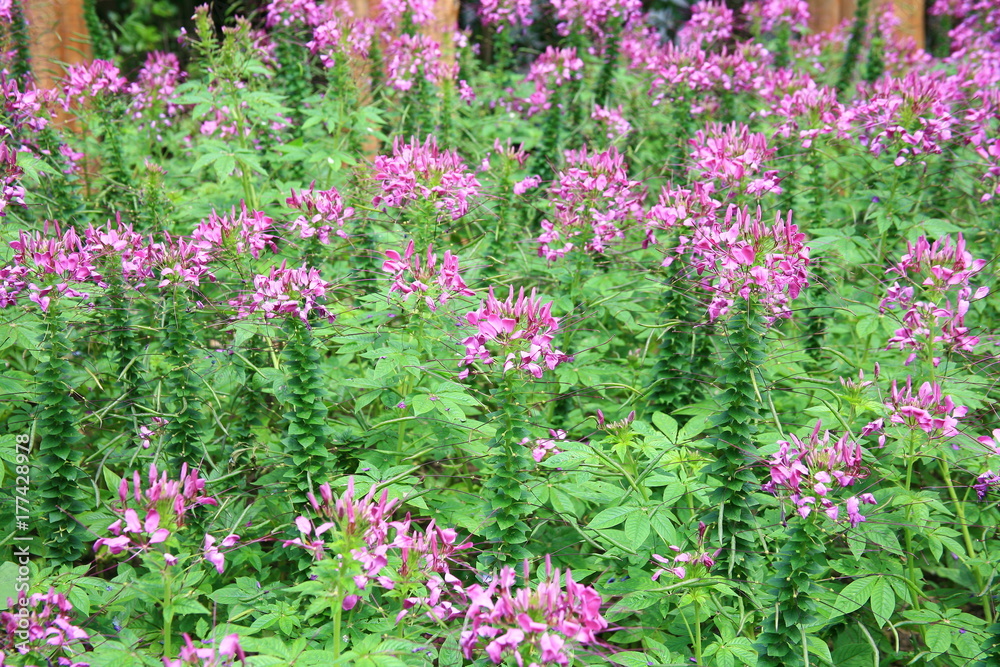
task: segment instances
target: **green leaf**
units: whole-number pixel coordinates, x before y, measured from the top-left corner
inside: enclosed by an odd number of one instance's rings
[[[843,614],[852,612],[864,605],[870,598],[872,593],[879,581],[879,576],[869,576],[854,581],[847,585],[838,595],[833,605],[835,610]]]
[[[210,614],[209,610],[202,604],[192,599],[182,597],[173,599],[171,603],[173,611],[176,615],[193,614]]]
[[[929,627],[926,632],[924,638],[929,649],[934,653],[939,654],[943,653],[949,649],[952,643],[952,637],[953,629],[949,626],[943,623],[937,623]]]
[[[611,528],[620,524],[631,514],[637,512],[640,508],[633,506],[627,507],[614,507],[608,508],[602,511],[595,516],[588,525],[588,529],[597,530]]]
[[[573,468],[593,458],[589,453],[580,451],[564,451],[544,459],[539,465],[549,468],[562,468],[566,469]]]
[[[677,545],[678,541],[675,529],[672,520],[672,514],[664,508],[661,507],[656,509],[650,518],[650,524],[652,528],[664,543],[666,546]]]
[[[891,585],[886,579],[880,578],[871,592],[870,602],[872,610],[880,627],[884,627],[885,623],[889,620],[895,609],[895,595]]]
[[[808,635],[807,638],[808,651],[817,656],[822,660],[831,666],[834,665],[830,650],[826,642],[820,637],[813,635]]]
[[[435,404],[427,395],[421,394],[413,397],[411,405],[415,415],[423,414],[435,410]]]
[[[626,518],[624,530],[630,545],[633,549],[638,549],[645,542],[651,531],[650,518],[643,512],[639,511],[631,514]]]
[[[675,418],[658,411],[653,414],[652,419],[653,424],[664,434],[671,443],[677,442],[678,429],[678,425]]]
[[[878,316],[872,315],[868,315],[859,319],[856,325],[856,331],[859,337],[863,340],[878,331],[880,327],[880,324]]]
[[[691,440],[696,436],[702,433],[706,427],[706,417],[703,415],[695,415],[690,418],[680,430],[677,437],[677,442],[682,443]]]
[[[652,662],[648,656],[644,653],[629,651],[622,651],[609,656],[607,658],[611,663],[621,665],[625,667],[647,667]]]
[[[743,637],[736,637],[728,643],[728,647],[738,660],[750,667],[756,667],[758,655],[754,648],[750,639]]]

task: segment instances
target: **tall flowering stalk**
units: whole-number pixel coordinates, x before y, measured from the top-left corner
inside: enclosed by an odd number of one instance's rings
[[[219,505],[216,499],[203,493],[206,482],[195,469],[189,470],[186,463],[181,465],[179,477],[175,480],[151,463],[145,485],[139,471],[133,471],[131,478],[123,478],[119,484],[117,501],[111,509],[118,518],[107,529],[112,537],[100,537],[92,547],[99,557],[127,555],[130,561],[144,563],[154,572],[158,571],[155,587],[146,594],[161,598],[163,614],[164,659],[171,655],[175,596],[180,592],[174,585],[175,575],[174,569],[180,561],[177,550],[181,545],[177,537],[184,526],[188,513],[195,508],[204,505]],[[225,556],[213,546],[214,538],[206,533],[203,560],[212,565],[221,573]],[[225,547],[233,546],[239,539],[239,535],[230,535],[221,543]],[[142,580],[136,585],[144,586]]]
[[[173,237],[167,234],[158,261],[159,287],[165,291],[162,318],[165,335],[161,343],[161,352],[168,360],[164,381],[166,409],[171,413],[164,432],[165,449],[173,461],[179,463],[199,463],[204,452],[201,425],[201,414],[198,408],[199,383],[190,367],[196,335],[195,312],[189,291],[200,286],[202,280],[214,281],[215,277],[209,267],[212,257],[205,242],[185,237]]]
[[[553,205],[553,215],[541,222],[543,232],[538,238],[539,245],[538,254],[551,261],[562,258],[577,246],[589,253],[602,254],[613,244],[624,238],[624,228],[641,217],[645,190],[640,182],[629,179],[623,156],[613,147],[606,151],[588,155],[587,149],[566,152],[566,168],[558,173],[549,190]]]
[[[281,366],[286,375],[287,387],[285,413],[286,428],[282,443],[287,465],[283,478],[302,495],[311,489],[311,480],[322,477],[331,454],[328,448],[332,435],[325,398],[328,394],[321,366],[321,357],[309,324],[310,316],[322,317],[332,323],[335,317],[322,302],[333,286],[322,279],[318,270],[305,266],[290,270],[284,261],[280,266],[273,267],[268,275],[256,275],[253,280],[254,290],[230,302],[237,308],[237,318],[247,318],[257,314],[265,319],[284,322],[285,343],[281,357]]]
[[[45,472],[36,491],[45,528],[43,539],[49,550],[48,559],[61,563],[75,562],[84,552],[85,533],[76,517],[90,507],[81,485],[87,476],[82,467],[82,437],[75,425],[81,414],[68,382],[71,369],[66,357],[72,350],[67,334],[69,324],[63,315],[66,300],[90,296],[76,288],[93,279],[97,272],[91,252],[72,228],[62,231],[58,225],[50,227],[47,223],[43,232],[30,235],[21,231],[18,239],[9,244],[14,251],[13,263],[0,269],[0,308],[14,306],[23,292],[28,292],[28,300],[38,306],[46,330],[42,343],[43,358],[36,370],[39,400],[35,425],[40,438],[38,446],[38,463]]]
[[[432,135],[421,142],[413,137],[407,144],[398,137],[394,140],[392,156],[380,155],[375,158],[374,177],[381,191],[372,200],[373,206],[404,209],[413,225],[412,233],[417,245],[425,246],[436,239],[437,226],[440,219],[458,220],[467,214],[474,199],[480,195],[480,183],[455,151],[440,149]]]
[[[480,308],[467,314],[465,321],[476,330],[464,340],[465,356],[460,363],[466,367],[460,374],[461,378],[468,377],[474,364],[480,363],[492,368],[502,358],[502,370],[490,374],[497,380],[492,392],[494,411],[489,415],[497,424],[496,434],[489,444],[491,454],[486,460],[488,478],[484,486],[488,519],[482,534],[494,544],[494,552],[484,558],[486,564],[519,560],[530,555],[525,546],[529,529],[524,519],[528,511],[526,485],[531,467],[521,442],[529,436],[523,374],[527,373],[537,379],[572,358],[552,346],[560,321],[551,315],[551,303],[543,304],[533,292],[527,297],[522,287],[516,298],[512,286],[507,299],[502,301],[496,298],[491,287],[488,298],[482,302]]]
[[[116,383],[132,401],[140,383],[142,350],[132,325],[131,297],[149,281],[154,278],[154,266],[160,252],[160,248],[134,231],[131,225],[123,224],[119,218],[98,228],[91,226],[84,231],[85,244],[100,275],[99,284],[105,287],[107,292],[103,300],[108,307],[107,314],[109,348],[112,367],[117,374]]]
[[[565,115],[574,102],[573,95],[579,88],[583,74],[584,64],[576,48],[557,48],[551,46],[532,63],[525,81],[533,85],[533,92],[526,100],[520,101],[520,105],[529,117],[541,112],[545,113],[543,140],[536,153],[533,168],[544,180],[548,180],[558,166],[567,122]]]
[[[845,434],[832,443],[829,430],[820,436],[822,423],[818,421],[807,439],[801,440],[793,434],[790,441],[779,441],[779,450],[770,462],[770,480],[761,487],[790,503],[794,510],[787,522],[792,525],[778,554],[773,575],[766,581],[769,613],[764,620],[757,638],[758,664],[768,667],[809,665],[807,628],[817,621],[817,604],[813,597],[815,582],[827,568],[825,561],[827,531],[822,525],[828,521],[842,522],[846,519],[852,529],[867,518],[861,512],[862,505],[877,503],[871,493],[853,495],[841,501],[838,491],[851,486],[867,475],[861,447]]]
[[[312,610],[328,607],[333,616],[334,632],[339,634],[342,613],[386,602],[394,598],[401,606],[394,620],[400,627],[420,613],[436,623],[452,621],[461,615],[460,606],[468,601],[464,587],[450,570],[460,552],[471,547],[471,542],[460,543],[455,529],[441,529],[433,520],[421,531],[407,514],[403,520],[393,521],[391,516],[399,501],[388,497],[387,489],[378,494],[376,485],[362,498],[355,498],[354,477],[348,479],[346,490],[340,498],[334,498],[330,485],[326,483],[319,486],[319,498],[311,493],[307,494],[313,517],[299,516],[295,521],[300,537],[284,542],[284,547],[296,546],[312,552],[315,560],[313,579],[298,588],[318,597]]]
[[[751,493],[758,482],[752,466],[757,451],[754,438],[764,405],[762,367],[767,360],[766,329],[775,319],[791,317],[789,304],[808,283],[809,248],[804,245],[805,237],[791,221],[791,212],[784,219],[778,214],[773,225],[765,224],[759,206],[755,212],[730,206],[723,220],[694,227],[692,237],[681,236],[681,249],[691,248],[690,264],[701,277],[701,285],[713,296],[708,311],[710,320],[726,317],[727,342],[730,352],[720,365],[721,379],[725,387],[720,399],[724,409],[711,420],[720,433],[707,441],[712,451],[711,462],[702,470],[705,477],[721,482],[713,491],[712,502],[717,505],[722,546],[731,552],[730,569],[745,561],[753,551],[754,537]]]
[[[907,251],[896,265],[887,270],[887,275],[896,275],[905,282],[902,286],[897,279],[889,288],[880,305],[880,312],[896,310],[902,313],[900,318],[901,326],[889,340],[887,349],[897,349],[910,352],[904,364],[908,365],[920,358],[931,368],[938,367],[945,355],[974,351],[981,340],[964,324],[971,302],[988,296],[989,288],[984,286],[974,287],[969,281],[986,266],[986,260],[974,258],[966,248],[966,242],[959,233],[955,241],[948,235],[932,243],[922,235],[916,242],[907,244]]]

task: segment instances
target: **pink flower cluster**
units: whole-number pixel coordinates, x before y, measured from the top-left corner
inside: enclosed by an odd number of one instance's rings
[[[657,242],[656,230],[668,230],[678,225],[690,228],[710,227],[716,223],[719,209],[723,206],[722,202],[714,198],[714,184],[696,181],[691,184],[691,189],[676,187],[671,184],[664,186],[661,190],[657,203],[651,206],[645,215],[646,235],[642,246],[646,247]],[[664,267],[672,264],[675,258],[668,254],[663,261]]]
[[[772,160],[777,148],[769,148],[767,138],[761,133],[751,132],[747,125],[740,123],[727,125],[712,123],[704,130],[698,130],[690,143],[694,149],[691,154],[692,162],[690,169],[694,178],[714,181],[719,188],[731,190],[730,196],[736,193],[745,193],[758,198],[768,193],[781,194],[777,169],[763,171],[766,162]]]
[[[760,207],[755,212],[730,205],[723,221],[694,227],[692,236],[681,235],[678,252],[690,251],[690,264],[702,278],[701,286],[713,295],[708,311],[711,321],[725,316],[736,299],[754,299],[765,306],[768,319],[791,317],[789,305],[809,283],[809,247],[805,245],[805,236],[791,220],[791,211],[784,219],[777,213],[773,226],[764,224]]]
[[[714,46],[720,46],[732,39],[735,25],[735,16],[733,10],[729,9],[723,1],[714,2],[710,0],[699,0],[692,8],[692,15],[689,21],[678,31],[678,42],[682,47],[691,46],[708,49]]]
[[[72,226],[62,233],[57,222],[51,225],[53,235],[49,236],[50,226],[46,221],[43,231],[30,234],[24,230],[20,230],[18,240],[10,242],[10,246],[15,252],[12,264],[0,268],[0,309],[16,304],[19,294],[27,289],[29,300],[37,304],[46,313],[53,296],[81,297],[86,298],[87,294],[76,290],[73,285],[90,281],[97,275],[94,259]]]
[[[392,30],[401,28],[407,18],[416,26],[425,26],[431,24],[435,19],[434,9],[436,0],[381,0],[380,5],[379,24],[387,29]]]
[[[524,438],[520,444],[532,447],[532,458],[537,464],[549,456],[551,456],[562,452],[557,446],[557,442],[566,440],[567,434],[565,430],[559,429],[549,429],[550,438],[540,438],[533,440],[530,438]]]
[[[352,12],[339,10],[332,13],[322,22],[315,27],[312,33],[312,38],[306,45],[314,55],[318,55],[323,67],[330,69],[336,66],[338,62],[363,61],[368,58],[376,27],[372,21],[354,18]]]
[[[508,26],[514,28],[530,26],[533,21],[533,13],[532,0],[482,0],[479,10],[481,21],[484,26],[496,26],[497,32],[501,32]]]
[[[22,230],[18,239],[9,243],[14,252],[13,263],[0,269],[0,308],[15,304],[20,293],[26,289],[29,293],[29,300],[39,305],[43,312],[47,312],[53,296],[62,296],[87,298],[87,294],[75,289],[91,282],[105,289],[112,278],[119,278],[134,288],[142,287],[144,280],[153,278],[156,264],[163,263],[168,250],[135,232],[131,225],[123,224],[117,216],[115,221],[96,228],[91,225],[85,229],[82,240],[73,227],[62,232],[57,223],[46,223],[42,232],[30,234]]]
[[[909,375],[902,389],[893,379],[889,400],[884,403],[889,413],[889,422],[904,425],[909,428],[922,430],[934,437],[949,437],[958,435],[958,420],[966,415],[969,410],[964,406],[956,405],[951,396],[943,395],[941,387],[938,383],[924,382],[914,394],[912,379]]]
[[[917,279],[923,278],[920,284],[926,288],[940,293],[954,287],[969,289],[970,279],[984,269],[988,261],[981,259],[977,259],[967,250],[965,240],[961,233],[953,240],[949,234],[931,244],[925,236],[920,236],[915,243],[907,242],[907,252],[901,258],[899,263],[891,271],[903,276],[915,274]],[[982,298],[985,293],[974,298]]]
[[[465,318],[468,324],[476,328],[476,333],[463,340],[466,353],[460,364],[467,367],[458,376],[465,379],[470,373],[470,367],[476,360],[488,365],[494,362],[493,354],[487,346],[497,347],[504,356],[503,373],[515,368],[529,373],[536,378],[541,378],[544,367],[553,370],[560,364],[573,358],[552,347],[552,342],[558,329],[559,320],[551,315],[551,302],[543,305],[534,290],[527,298],[522,287],[515,300],[514,289],[511,285],[508,297],[505,301],[498,301],[491,286],[487,300],[482,301],[479,309],[468,313]]]
[[[703,573],[708,573],[715,564],[715,560],[721,552],[722,548],[716,549],[711,555],[705,550],[704,543],[707,532],[707,525],[703,522],[699,522],[697,552],[683,552],[679,546],[671,545],[667,547],[678,554],[670,558],[656,554],[652,555],[653,560],[666,567],[658,568],[651,577],[654,582],[665,572],[669,573],[680,579],[685,579],[690,573],[699,576]],[[695,568],[695,572],[689,572],[690,568]]]
[[[623,113],[622,105],[619,104],[617,108],[604,107],[596,103],[594,109],[591,115],[592,119],[598,122],[609,141],[613,141],[624,138],[633,131],[632,125],[624,118]]]
[[[281,265],[272,267],[268,275],[255,275],[253,279],[254,291],[228,302],[238,308],[237,317],[243,319],[260,310],[266,319],[281,318],[294,315],[307,324],[310,313],[314,311],[332,323],[336,316],[319,302],[333,286],[322,279],[318,270],[305,265],[296,269],[289,269],[285,260]]]
[[[164,667],[183,667],[187,666],[206,667],[230,667],[238,660],[245,665],[246,655],[239,642],[239,635],[235,633],[223,637],[219,642],[217,647],[205,646],[201,648],[196,647],[189,634],[183,633],[185,645],[181,648],[179,658],[173,659],[163,658]],[[203,644],[211,642],[199,642]]]
[[[355,499],[354,477],[350,477],[343,496],[335,499],[328,483],[320,485],[320,499],[311,492],[307,492],[307,498],[313,510],[323,522],[317,525],[303,515],[294,520],[301,536],[283,543],[283,547],[296,546],[308,549],[318,561],[324,557],[326,542],[319,537],[331,529],[337,529],[342,537],[348,540],[360,540],[368,548],[376,549],[385,542],[389,528],[389,520],[393,510],[400,501],[396,499],[389,500],[387,490],[376,500],[376,488],[374,484],[364,498]],[[371,563],[385,554],[385,550],[363,555],[358,561]]]
[[[307,189],[297,192],[293,189],[290,197],[286,199],[286,204],[291,208],[302,211],[304,215],[300,215],[289,226],[290,230],[297,231],[299,238],[306,239],[316,237],[323,245],[331,244],[331,232],[342,238],[348,238],[343,229],[344,224],[355,212],[353,207],[345,206],[343,199],[335,187],[325,191],[314,191],[315,181]]]
[[[598,634],[609,625],[600,612],[602,597],[593,588],[575,582],[569,570],[562,576],[558,568],[553,569],[547,556],[545,579],[534,588],[515,588],[516,573],[511,567],[504,567],[485,589],[477,584],[465,588],[471,602],[466,617],[466,624],[459,641],[464,656],[471,661],[478,650],[484,650],[488,659],[497,665],[512,657],[518,665],[566,665],[571,664],[576,647],[596,643]],[[524,582],[529,580],[528,564],[525,560],[523,573]]]
[[[353,577],[354,584],[363,592],[371,585],[388,590],[394,590],[398,581],[426,586],[427,596],[415,595],[403,600],[403,609],[397,617],[397,622],[413,608],[426,607],[428,615],[434,620],[450,620],[458,613],[449,600],[443,598],[449,586],[461,592],[461,583],[450,572],[449,562],[459,551],[470,547],[471,543],[458,544],[456,530],[438,528],[432,520],[422,533],[412,532],[409,513],[403,521],[391,521],[391,515],[399,500],[389,500],[386,489],[376,501],[376,486],[372,486],[365,498],[354,499],[354,480],[351,476],[344,494],[335,500],[330,485],[325,483],[320,486],[320,500],[311,493],[307,494],[310,504],[322,523],[316,524],[304,516],[299,516],[295,522],[301,536],[284,542],[283,546],[298,546],[308,550],[320,561],[329,547],[348,548],[351,558],[360,566],[360,573]],[[349,594],[343,601],[343,610],[353,609],[361,599],[361,595]],[[398,567],[388,569],[390,558],[399,555]],[[389,540],[389,530],[395,531],[394,539]]]
[[[997,45],[1000,45],[1000,18],[996,2],[989,0],[936,0],[929,9],[933,15],[951,15],[959,21],[949,32],[954,51],[951,58],[958,60],[971,56],[976,57],[988,57],[996,53]]]
[[[933,365],[937,367],[943,358],[936,353],[940,349],[949,352],[957,351],[972,352],[979,343],[979,337],[971,334],[964,321],[972,300],[984,298],[990,290],[984,286],[974,289],[970,284],[971,278],[983,270],[987,261],[975,258],[966,249],[964,238],[959,234],[954,242],[949,234],[931,244],[923,235],[914,243],[907,242],[907,252],[895,266],[887,270],[887,274],[895,274],[910,281],[911,285],[901,286],[897,280],[888,288],[886,297],[880,302],[880,312],[896,309],[901,310],[901,325],[889,340],[887,349],[912,350],[905,363],[910,365],[922,352],[931,352]],[[950,298],[940,300],[954,290],[954,306]],[[928,300],[918,300],[918,289],[923,293]]]
[[[185,285],[196,287],[200,285],[203,279],[214,281],[215,277],[208,266],[213,259],[211,254],[205,248],[205,242],[186,237],[172,237],[169,233],[165,233],[165,242],[162,247],[163,251],[158,263],[161,277],[158,287]]]
[[[145,62],[138,74],[136,82],[130,85],[129,92],[133,97],[131,107],[133,119],[146,119],[149,128],[158,133],[162,127],[171,127],[173,118],[184,110],[184,106],[175,102],[176,88],[186,75],[181,69],[176,54],[157,51],[153,51],[148,54]],[[163,139],[157,134],[157,140]]]
[[[810,148],[816,138],[822,135],[834,134],[837,130],[838,119],[844,114],[844,108],[837,98],[837,94],[834,88],[812,84],[784,94],[760,112],[761,116],[772,118],[776,124],[776,135],[787,138],[796,135],[801,139],[802,148]]]
[[[780,25],[786,24],[795,32],[803,33],[808,30],[810,15],[808,3],[804,0],[763,0],[748,5],[747,10],[748,18],[761,21],[761,28],[763,32],[770,33],[776,32]]]
[[[8,599],[8,610],[0,612],[0,638],[0,665],[24,664],[16,659],[8,664],[7,655],[38,653],[48,655],[44,658],[50,665],[55,664],[68,667],[87,667],[88,663],[77,662],[71,657],[76,653],[85,649],[89,636],[82,628],[73,624],[73,607],[65,595],[51,587],[47,593],[21,597],[17,599]],[[50,654],[54,649],[64,654],[53,660],[57,656]]]
[[[553,92],[571,80],[582,78],[584,64],[574,48],[557,48],[550,45],[530,66],[525,82],[533,85],[533,91],[527,99],[514,101],[513,105],[520,109],[530,117],[542,111],[551,109],[551,97]]]
[[[411,294],[422,294],[427,305],[432,311],[455,296],[474,296],[474,292],[467,287],[459,271],[458,258],[449,251],[445,252],[441,268],[437,270],[437,255],[432,252],[432,246],[428,246],[423,264],[420,255],[416,254],[414,242],[410,240],[402,257],[396,250],[385,251],[386,258],[381,269],[393,276],[393,282],[389,291],[402,293],[404,303],[408,300]],[[436,285],[439,291],[436,300],[430,290]]]
[[[480,184],[455,151],[439,149],[434,136],[429,136],[422,144],[414,138],[408,144],[397,138],[393,141],[393,156],[378,155],[375,161],[375,179],[379,184],[382,192],[373,198],[373,205],[400,208],[417,201],[430,201],[438,211],[447,211],[454,221],[468,213],[470,200],[480,195]]]
[[[668,99],[695,114],[711,115],[719,109],[718,95],[734,93],[752,93],[766,98],[774,94],[776,88],[800,88],[807,84],[801,75],[770,67],[771,56],[762,45],[748,41],[732,48],[724,47],[718,52],[709,52],[696,45],[676,46],[669,44],[644,62],[643,69],[650,69],[653,73],[650,91],[655,106]]]
[[[584,250],[602,255],[611,243],[624,237],[623,227],[642,217],[646,191],[640,182],[629,179],[623,156],[613,147],[603,152],[588,155],[587,149],[566,152],[567,167],[558,174],[549,191],[554,210],[552,217],[541,222],[543,232],[538,238],[539,245],[538,254],[550,261],[560,259],[577,246],[571,239],[585,235]]]
[[[241,201],[239,213],[234,207],[229,215],[219,215],[213,209],[207,220],[203,220],[193,232],[191,236],[195,245],[210,255],[232,254],[239,255],[249,254],[256,259],[260,257],[262,251],[269,248],[273,252],[277,252],[274,235],[267,233],[274,221],[261,211],[248,211],[246,203]]]
[[[779,449],[770,462],[770,480],[762,486],[762,490],[776,495],[787,494],[801,517],[806,518],[815,510],[821,509],[831,519],[836,521],[840,518],[841,508],[836,499],[830,495],[833,489],[848,487],[868,475],[862,461],[861,445],[851,441],[847,434],[840,437],[834,444],[830,445],[830,432],[826,431],[820,438],[822,422],[818,421],[806,442],[801,441],[793,434],[790,441],[778,441]],[[876,504],[874,496],[868,492],[845,499],[844,505],[852,529],[867,518],[859,513],[861,504]]]
[[[386,83],[389,87],[402,92],[411,91],[418,77],[422,77],[427,81],[438,86],[444,80],[454,78],[457,71],[456,66],[451,66],[442,58],[441,45],[435,40],[423,34],[401,34],[390,40],[385,48]]]
[[[20,133],[27,131],[38,133],[48,125],[47,108],[43,108],[43,101],[47,101],[46,97],[47,91],[37,88],[32,81],[24,82],[4,71],[0,71],[0,100],[3,104],[3,116],[5,120],[0,126],[0,138],[16,133]],[[24,92],[19,89],[23,84]],[[9,128],[4,123],[10,123]]]
[[[154,264],[162,256],[162,246],[134,231],[131,224],[122,223],[119,213],[113,223],[109,221],[101,227],[88,226],[84,231],[84,247],[98,273],[91,277],[102,287],[107,287],[109,279],[113,276],[119,277],[135,288],[143,287],[145,280],[155,277]]]
[[[856,133],[858,141],[874,155],[880,155],[887,151],[895,151],[894,164],[899,167],[918,155],[941,153],[945,144],[952,138],[952,129],[957,121],[952,112],[952,106],[962,95],[955,80],[944,75],[913,70],[902,77],[884,77],[875,82],[870,90],[844,112],[838,122],[843,133]]]
[[[290,27],[307,26],[311,27],[319,25],[330,13],[325,4],[319,4],[314,0],[270,0],[267,4],[265,12],[265,25],[269,30],[277,26]]]
[[[615,29],[620,31],[641,15],[643,10],[641,0],[552,0],[552,6],[556,9],[557,30],[561,36],[567,36],[576,31],[583,31],[596,41],[600,41],[606,38],[612,21],[619,23]]]
[[[23,173],[18,165],[15,151],[9,148],[6,142],[0,137],[0,217],[6,217],[6,209],[9,204],[26,208],[25,199],[25,189],[19,184],[19,180]]]
[[[84,63],[68,66],[62,90],[62,102],[64,110],[68,110],[74,105],[83,106],[88,100],[118,94],[127,90],[127,80],[121,76],[118,67],[109,61],[96,59],[88,63]]]
[[[416,584],[425,586],[426,595],[415,594],[403,599],[403,608],[396,616],[397,623],[413,609],[425,609],[427,617],[436,622],[449,621],[462,615],[461,604],[466,600],[464,587],[461,581],[451,573],[451,562],[455,561],[459,551],[472,548],[472,542],[458,543],[458,533],[453,529],[440,529],[432,519],[423,531],[411,533],[411,516],[407,514],[404,520],[391,523],[396,533],[390,547],[398,549],[399,561],[395,577],[378,577],[375,582],[384,589],[392,590],[401,584]]]
[[[131,493],[127,477],[122,479],[118,489],[119,505],[112,510],[121,517],[109,526],[108,530],[114,537],[97,539],[93,548],[96,552],[105,546],[113,556],[126,552],[138,555],[145,552],[154,545],[164,543],[171,534],[183,526],[186,513],[197,506],[218,504],[214,498],[204,495],[205,480],[200,478],[197,470],[189,470],[186,462],[182,467],[178,481],[170,480],[166,472],[160,474],[154,464],[150,465],[145,491],[138,471],[133,471]],[[168,564],[177,560],[169,554],[164,554]]]

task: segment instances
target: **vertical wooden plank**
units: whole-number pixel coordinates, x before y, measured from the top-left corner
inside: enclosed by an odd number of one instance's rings
[[[810,13],[810,28],[815,33],[832,31],[838,25],[841,19],[841,0],[809,0],[808,4]]]
[[[897,31],[898,35],[912,37],[920,49],[925,46],[925,26],[924,22],[925,0],[874,0],[872,11],[880,11],[887,6],[891,7],[900,21]],[[810,27],[814,33],[830,31],[846,20],[852,19],[856,10],[857,0],[809,0],[810,19]]]
[[[897,35],[913,38],[918,48],[925,48],[925,0],[889,0],[896,16],[900,20],[900,24],[897,28]]]
[[[449,62],[453,62],[454,56],[453,36],[458,27],[459,0],[437,0],[435,7],[435,20],[428,32],[429,36],[442,45],[443,54]]]
[[[22,0],[28,27],[32,68],[37,85],[44,88],[52,88],[65,73],[64,64],[75,64],[89,60],[92,55],[83,9],[83,0]]]

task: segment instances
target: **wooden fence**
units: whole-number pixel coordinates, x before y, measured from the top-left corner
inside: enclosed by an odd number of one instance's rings
[[[30,53],[35,76],[41,87],[50,87],[63,72],[62,64],[72,64],[87,60],[92,56],[83,11],[83,0],[23,0],[26,17],[29,23]],[[814,31],[830,30],[853,15],[857,0],[808,0],[812,17],[811,26]],[[880,6],[890,2],[901,22],[900,33],[914,38],[919,46],[924,46],[924,0],[875,0],[873,4]],[[448,38],[457,25],[460,0],[439,0],[436,7],[436,21],[427,31],[444,45],[447,53],[450,42]],[[371,17],[378,15],[380,0],[350,0],[356,15]]]
[[[891,4],[896,17],[901,21],[898,30],[899,34],[914,38],[918,46],[922,48],[925,43],[925,0],[875,0],[871,3],[877,10]],[[811,17],[810,26],[814,32],[822,32],[834,29],[843,21],[853,17],[857,4],[856,0],[808,0]]]

